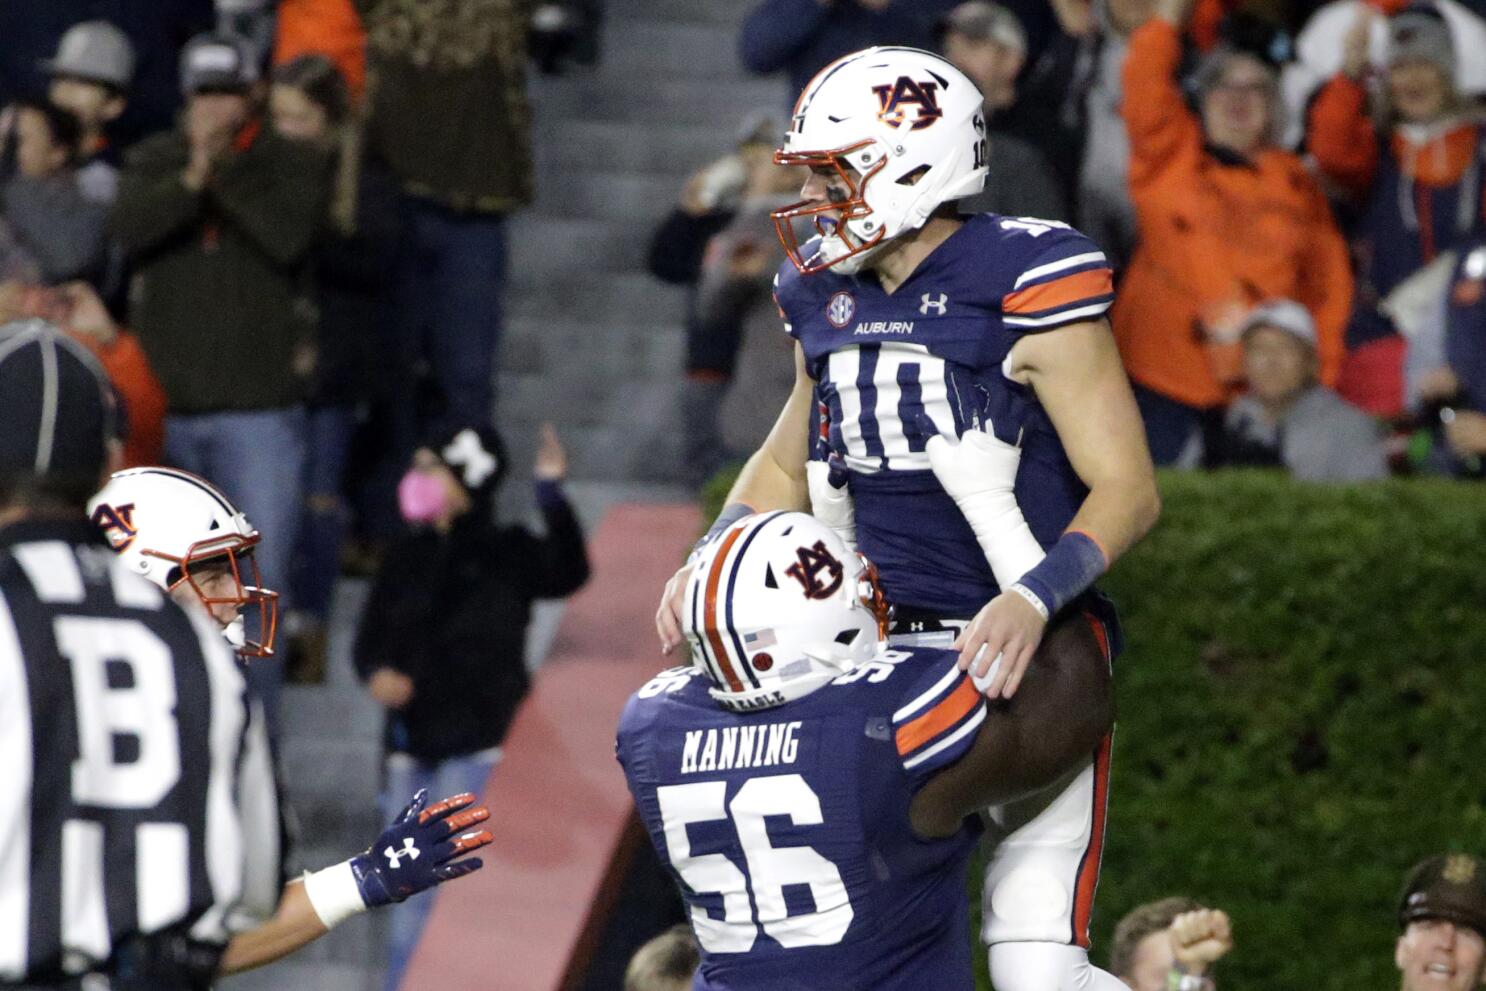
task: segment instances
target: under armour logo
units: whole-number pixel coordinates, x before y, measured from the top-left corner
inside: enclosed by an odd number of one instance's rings
[[[916,633],[920,633],[924,631],[925,625],[922,621],[913,621],[909,623],[910,628],[910,632]]]
[[[921,304],[919,312],[923,315],[928,315],[931,309],[939,316],[945,315],[947,306],[948,298],[946,293],[940,292],[937,299],[931,299],[931,295],[927,292],[921,295]]]
[[[800,582],[808,599],[827,599],[840,588],[843,578],[843,565],[829,552],[823,541],[817,541],[811,548],[801,547],[797,549],[797,562],[789,567],[785,573]],[[824,582],[820,579],[823,573],[829,576],[829,582]]]
[[[460,431],[442,451],[442,458],[449,465],[462,468],[462,480],[466,487],[477,490],[497,470],[498,461],[495,455],[485,449],[478,434],[474,429],[468,428]]]
[[[416,847],[414,839],[406,836],[403,840],[403,849],[399,851],[390,846],[384,849],[384,856],[388,859],[391,869],[399,869],[401,860],[405,857],[411,860],[415,860],[420,856],[420,852]]]

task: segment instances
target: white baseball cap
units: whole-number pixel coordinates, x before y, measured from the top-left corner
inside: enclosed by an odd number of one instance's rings
[[[1251,310],[1245,318],[1241,327],[1241,337],[1260,327],[1271,327],[1287,332],[1314,350],[1317,344],[1317,334],[1313,318],[1308,310],[1300,303],[1287,299],[1277,299],[1268,301]]]

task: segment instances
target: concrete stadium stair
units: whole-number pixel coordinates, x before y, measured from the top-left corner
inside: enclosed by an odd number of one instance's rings
[[[607,9],[602,63],[593,69],[535,81],[537,202],[513,218],[511,229],[512,282],[501,354],[499,421],[519,467],[528,461],[537,424],[551,419],[569,442],[574,476],[609,481],[661,481],[677,477],[680,465],[677,401],[684,356],[682,292],[647,275],[644,265],[649,238],[693,170],[728,151],[740,121],[758,109],[782,114],[787,99],[783,82],[747,77],[737,60],[737,28],[751,4],[729,0],[611,0]]]

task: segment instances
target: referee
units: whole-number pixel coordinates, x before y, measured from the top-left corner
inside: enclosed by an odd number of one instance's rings
[[[251,891],[276,891],[280,865],[256,853],[277,839],[253,835],[251,808],[274,800],[271,776],[245,777],[243,756],[250,718],[243,678],[224,640],[202,611],[184,609],[158,588],[129,573],[85,515],[86,502],[118,462],[117,415],[112,388],[88,352],[49,324],[34,319],[0,326],[0,818],[0,991],[195,991],[209,987],[213,977],[270,962],[305,945],[351,914],[408,896],[479,868],[478,858],[451,859],[490,840],[489,832],[460,832],[489,816],[466,794],[429,807],[423,792],[365,853],[286,885],[273,906],[252,905]],[[273,916],[245,932],[230,931],[244,913]]]

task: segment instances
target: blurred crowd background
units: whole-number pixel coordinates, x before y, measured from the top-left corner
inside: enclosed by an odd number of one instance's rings
[[[1316,482],[1419,473],[1482,479],[1486,444],[1486,2],[1478,0],[767,0],[754,4],[500,0],[27,0],[0,11],[0,320],[39,315],[56,322],[101,357],[127,410],[127,461],[193,470],[220,485],[266,536],[259,565],[285,606],[279,658],[253,672],[272,709],[281,679],[321,680],[337,575],[375,576],[373,603],[350,651],[371,696],[387,713],[388,772],[471,781],[487,772],[528,680],[522,640],[535,599],[566,596],[586,578],[581,530],[562,489],[572,451],[574,475],[693,489],[758,443],[788,390],[794,368],[768,289],[781,257],[768,212],[793,200],[802,177],[771,164],[795,92],[835,56],[876,43],[939,50],[982,87],[990,130],[990,181],[964,208],[1070,223],[1089,234],[1117,266],[1118,298],[1111,318],[1158,464],[1191,469],[1265,465]],[[468,657],[467,722],[479,731],[429,733],[432,697],[462,695],[426,676],[436,658]],[[496,506],[542,509],[544,532],[496,525]],[[727,65],[686,47],[726,31]],[[509,469],[537,484],[515,497],[496,494]],[[497,652],[487,640],[497,624],[513,638]],[[433,649],[409,631],[445,630]]]

